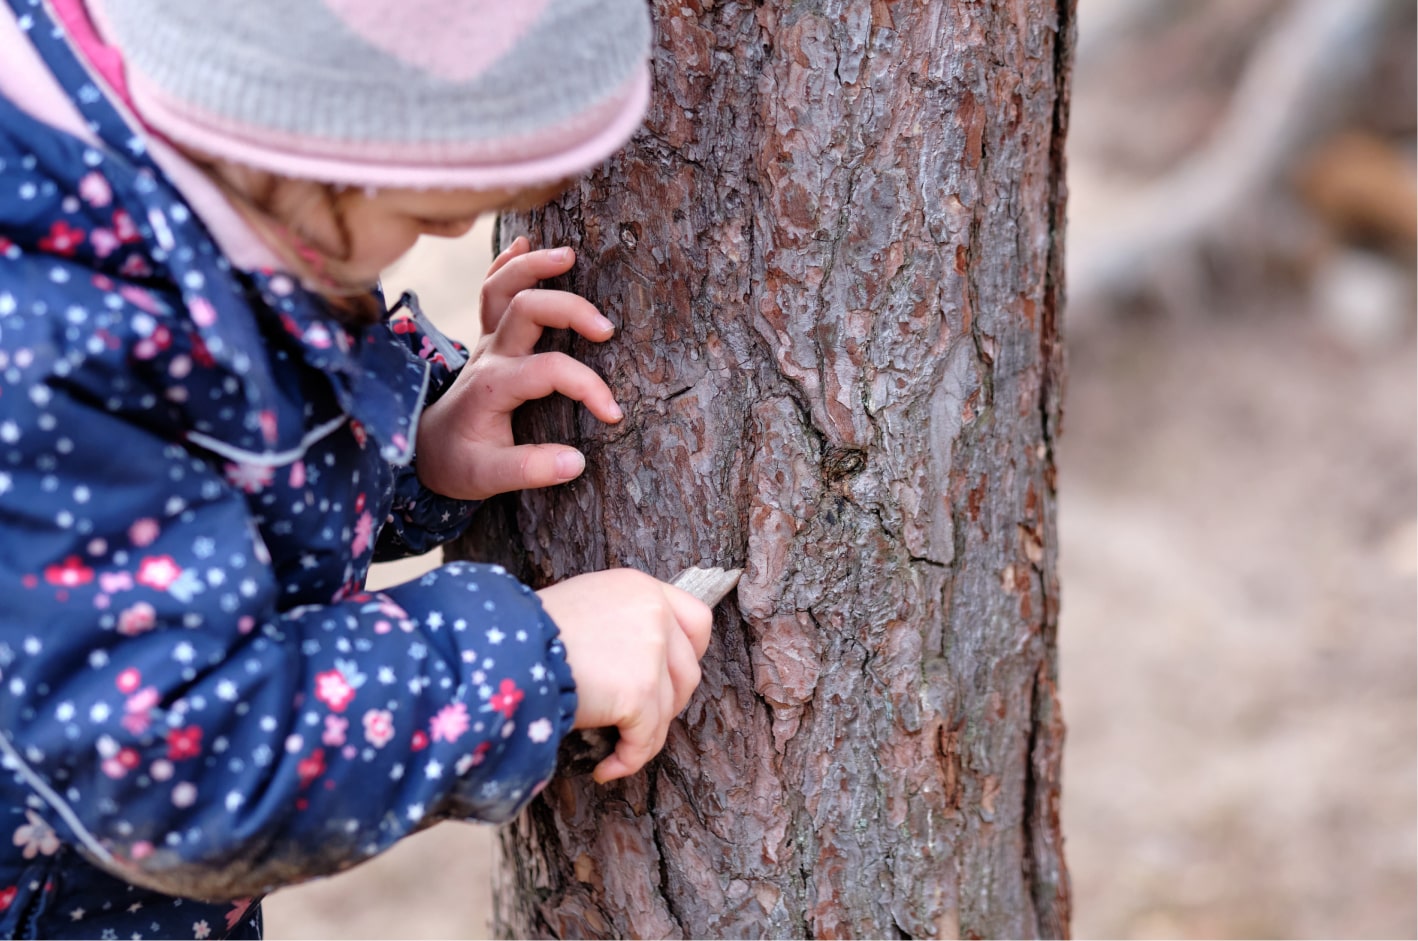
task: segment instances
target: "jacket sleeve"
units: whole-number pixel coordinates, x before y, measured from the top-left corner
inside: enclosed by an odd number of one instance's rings
[[[458,537],[466,528],[479,503],[475,501],[462,501],[443,496],[423,486],[417,475],[417,459],[412,464],[395,467],[394,503],[375,545],[375,561],[388,561],[428,552]],[[405,292],[391,310],[390,318],[376,329],[388,330],[413,355],[427,361],[430,367],[429,391],[424,406],[431,405],[451,386],[468,357],[464,347],[441,332],[423,312],[414,292]]]
[[[0,424],[0,760],[48,807],[44,814],[65,840],[120,877],[172,894],[211,899],[236,898],[348,867],[434,820],[450,816],[503,822],[519,810],[552,773],[557,745],[575,716],[574,686],[555,627],[532,592],[495,567],[449,564],[408,585],[320,606],[281,611],[280,586],[246,504],[208,462],[52,382],[29,395],[7,386]]]

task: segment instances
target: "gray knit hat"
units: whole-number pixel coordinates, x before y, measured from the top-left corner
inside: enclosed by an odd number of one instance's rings
[[[511,189],[570,177],[597,164],[623,145],[642,121],[648,101],[651,26],[644,0],[89,0],[102,30],[123,54],[134,107],[146,124],[180,144],[283,175],[351,185]]]

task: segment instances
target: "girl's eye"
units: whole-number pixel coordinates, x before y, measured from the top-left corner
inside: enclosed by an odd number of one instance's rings
[[[466,233],[475,221],[466,219],[458,220],[438,220],[421,219],[416,220],[423,233],[438,236],[448,235],[457,236]]]

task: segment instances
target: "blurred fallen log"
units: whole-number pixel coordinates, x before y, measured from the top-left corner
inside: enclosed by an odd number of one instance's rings
[[[1410,257],[1418,243],[1418,188],[1413,161],[1390,143],[1374,135],[1358,132],[1346,132],[1324,141],[1303,161],[1295,175],[1297,190],[1306,205],[1343,239],[1382,248]]]
[[[1303,140],[1316,132],[1316,122],[1324,116],[1323,104],[1337,99],[1353,83],[1375,45],[1388,3],[1383,0],[1297,0],[1257,42],[1220,121],[1207,142],[1160,177],[1128,188],[1108,199],[1089,200],[1075,187],[1068,239],[1068,283],[1071,323],[1076,326],[1099,308],[1098,301],[1133,294],[1157,274],[1158,266],[1195,251],[1203,240],[1222,231],[1239,207],[1283,174]],[[1110,188],[1119,189],[1116,179],[1107,181]]]

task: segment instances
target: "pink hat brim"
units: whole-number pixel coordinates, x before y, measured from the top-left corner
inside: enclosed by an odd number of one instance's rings
[[[642,63],[621,90],[575,120],[537,134],[463,147],[458,151],[436,147],[367,147],[323,142],[240,127],[171,99],[134,69],[128,75],[134,110],[149,127],[173,141],[206,154],[284,176],[355,187],[426,189],[515,190],[571,178],[594,168],[625,145],[639,127],[648,109],[651,83],[648,64]]]

